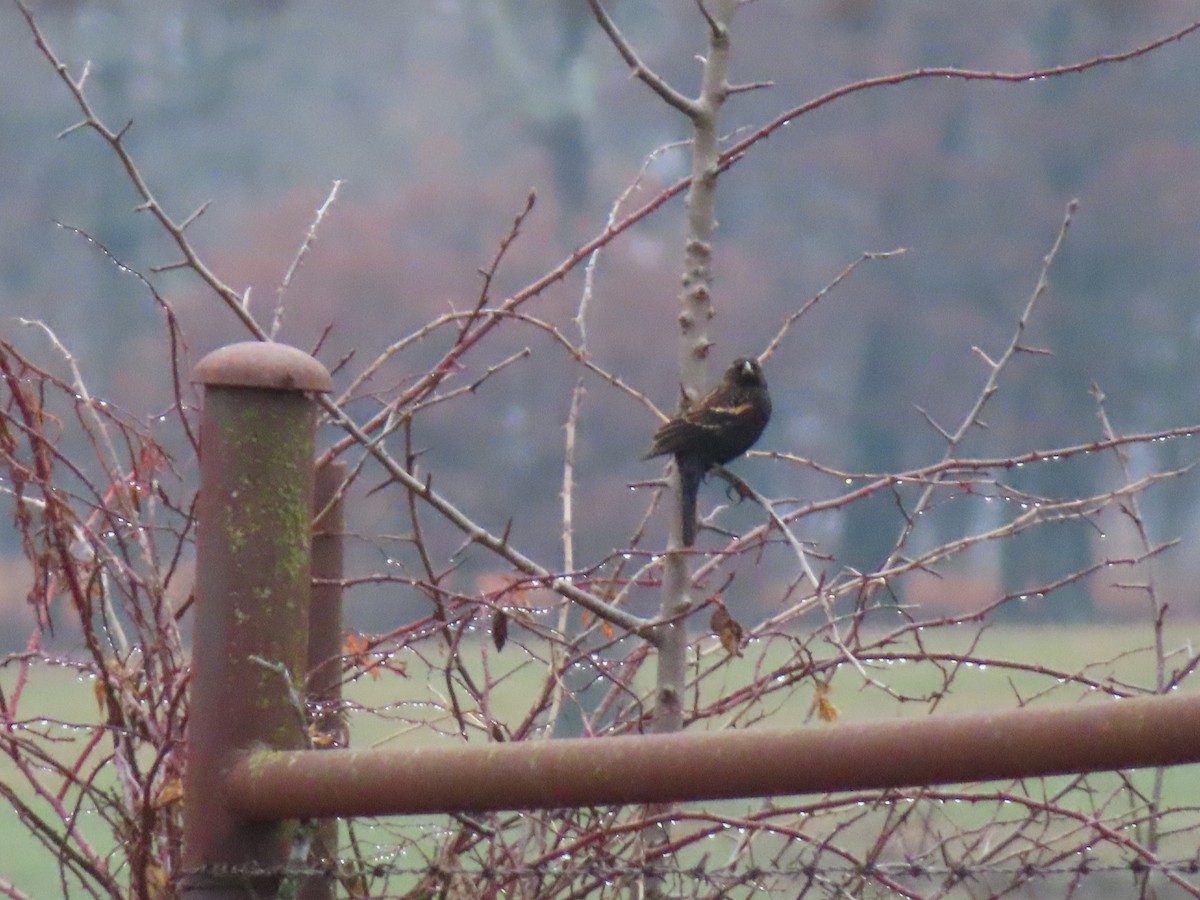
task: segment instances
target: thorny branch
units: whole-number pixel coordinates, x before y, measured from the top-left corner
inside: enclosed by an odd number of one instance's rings
[[[644,621],[577,588],[565,577],[560,577],[511,546],[505,535],[497,536],[485,530],[432,488],[431,482],[419,482],[377,442],[370,437],[396,410],[409,407],[420,398],[428,396],[456,366],[459,359],[505,318],[502,314],[513,310],[562,277],[587,255],[579,250],[554,271],[502,303],[498,313],[482,314],[476,323],[466,322],[458,339],[442,360],[423,378],[365,425],[356,424],[333,400],[323,397],[319,400],[332,421],[348,433],[347,441],[359,443],[400,484],[415,494],[462,531],[469,540],[491,550],[525,574],[544,581],[546,585],[618,627],[654,640],[653,633]],[[85,118],[78,126],[94,129],[116,153],[143,202],[137,209],[150,211],[176,243],[188,265],[231,309],[255,338],[262,340],[272,339],[250,313],[244,297],[238,295],[205,266],[181,227],[169,216],[155,198],[122,141],[125,130],[114,132],[97,117],[84,93],[82,80],[74,80],[45,40],[31,12],[18,0],[18,4],[35,38],[35,42],[68,87]],[[332,450],[318,464],[349,446],[345,442]],[[593,241],[588,253],[612,239]]]

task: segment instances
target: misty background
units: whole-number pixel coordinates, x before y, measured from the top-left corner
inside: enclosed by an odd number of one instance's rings
[[[1052,352],[1018,358],[962,455],[996,457],[1099,440],[1093,383],[1119,433],[1148,432],[1196,423],[1200,327],[1200,40],[1186,39],[1139,59],[1028,85],[925,79],[855,94],[793,121],[721,177],[712,376],[733,356],[760,353],[785,319],[866,251],[907,251],[864,264],[820,302],[765,365],[776,414],[758,449],[802,456],[846,473],[892,472],[935,460],[945,443],[926,418],[950,428],[966,412],[987,374],[973,347],[996,352],[1008,342],[1071,198],[1081,206],[1024,343]],[[500,272],[496,295],[521,288],[603,229],[613,204],[654,154],[627,209],[687,174],[686,123],[632,77],[581,1],[321,2],[45,1],[31,5],[50,43],[76,74],[90,61],[87,96],[110,126],[133,120],[125,139],[155,194],[178,220],[209,203],[188,231],[216,273],[268,317],[282,277],[335,179],[345,183],[287,297],[281,340],[318,352],[331,369],[352,353],[357,367],[434,316],[473,305],[486,267],[532,188],[537,205]],[[124,263],[150,276],[184,320],[191,358],[246,334],[187,273],[149,273],[177,259],[155,222],[133,211],[134,195],[113,154],[85,130],[54,140],[80,116],[13,4],[0,4],[0,329],[53,368],[57,356],[18,317],[43,319],[74,353],[93,390],[149,423],[171,402],[161,314],[143,286],[72,229],[82,229]],[[1193,5],[1172,0],[890,4],[869,0],[757,1],[740,12],[732,47],[735,80],[774,85],[733,97],[723,112],[731,138],[846,82],[933,65],[1020,72],[1131,49],[1188,24]],[[532,327],[495,342],[481,368],[527,345],[533,353],[483,385],[472,416],[431,410],[419,436],[445,491],[497,531],[512,517],[515,536],[550,560],[560,533],[562,430],[576,369],[545,331]],[[674,407],[682,200],[676,199],[604,251],[588,333],[595,360],[669,409]],[[621,548],[646,501],[627,486],[659,472],[639,459],[656,422],[628,399],[594,390],[580,424],[579,555],[587,565]],[[1120,526],[1075,521],[973,551],[951,567],[955,579],[903,599],[941,605],[1048,583],[1113,553]],[[646,62],[686,93],[695,91],[704,27],[690,1],[616,3],[613,15]],[[903,524],[903,489],[800,522],[797,530],[821,553],[864,572],[883,558]],[[1187,476],[1146,492],[1142,509],[1156,539],[1185,538],[1162,562],[1176,612],[1195,611],[1196,478]],[[1035,496],[1086,496],[1115,476],[1111,457],[1085,457],[1024,467],[1006,482]],[[1128,597],[1101,577],[1070,584],[1026,616],[1060,621],[1124,616]],[[845,491],[844,479],[755,457],[735,465],[762,493],[804,501]],[[31,624],[17,533],[0,525],[0,645],[19,645]],[[959,496],[937,507],[926,526],[930,543],[1002,522],[1013,510]],[[421,599],[368,589],[351,592],[354,621],[377,627]],[[531,314],[569,331],[583,279],[574,273],[539,299]],[[1186,466],[1198,456],[1192,437],[1137,448],[1134,473]],[[380,391],[423,373],[440,348],[417,343],[378,376]],[[398,512],[364,500],[354,525],[361,534],[388,535]],[[389,542],[380,537],[358,548],[361,567],[387,567]],[[748,590],[736,599],[748,620],[762,614]]]

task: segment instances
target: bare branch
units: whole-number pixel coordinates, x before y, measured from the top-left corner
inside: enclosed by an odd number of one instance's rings
[[[925,79],[955,79],[971,81],[988,81],[1023,84],[1085,72],[1098,67],[1119,63],[1144,56],[1166,45],[1181,41],[1200,29],[1200,20],[1165,36],[1127,51],[1094,57],[1078,63],[1011,73],[992,72],[951,67],[924,68],[862,80],[838,87],[818,97],[785,111],[722,153],[722,168],[726,167],[743,156],[748,149],[768,137],[793,120],[845,97],[865,91]]]
[[[907,248],[898,248],[891,251],[879,252],[864,252],[860,257],[849,264],[834,278],[798,309],[787,317],[766,348],[759,356],[759,362],[766,361],[775,353],[794,324],[844,281],[863,263],[871,260],[888,259],[907,253]]]
[[[610,41],[630,68],[632,75],[642,81],[666,103],[690,118],[694,118],[699,112],[697,103],[674,89],[662,78],[644,64],[616,26],[599,0],[587,0],[593,14]]]
[[[317,231],[329,210],[335,201],[343,181],[339,179],[334,181],[328,195],[316,213],[303,240],[276,291],[276,304],[269,336],[271,340],[277,339],[282,323],[284,307],[284,296],[291,284],[294,276],[304,258],[307,254],[316,238]],[[180,225],[181,232],[196,214]]]

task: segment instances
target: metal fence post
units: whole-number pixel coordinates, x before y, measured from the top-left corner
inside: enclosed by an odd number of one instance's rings
[[[316,471],[314,508],[318,516],[314,524],[312,555],[313,582],[307,650],[308,698],[315,710],[314,725],[320,749],[348,746],[348,732],[340,709],[342,693],[342,624],[344,536],[344,512],[342,499],[338,493],[346,474],[346,464],[335,460]],[[335,870],[339,831],[336,819],[321,820],[313,839],[312,862],[329,870],[327,874],[308,877],[300,892],[300,900],[333,900],[337,883]]]
[[[294,749],[307,746],[302,700],[307,654],[315,415],[311,394],[332,389],[329,372],[301,350],[275,343],[251,342],[226,346],[204,357],[193,370],[193,380],[206,386],[202,422],[192,674],[185,784],[183,893],[192,900],[275,896],[297,832],[296,821],[247,821],[230,812],[224,776],[241,751],[257,746]]]

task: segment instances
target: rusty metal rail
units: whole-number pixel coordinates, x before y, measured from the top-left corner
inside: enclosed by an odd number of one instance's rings
[[[1099,702],[1086,705],[823,726],[787,731],[761,729],[463,746],[341,751],[335,754],[310,751],[256,751],[238,761],[228,774],[229,803],[237,815],[260,820],[307,816],[401,814],[704,800],[929,785],[1200,762],[1200,695]]]

